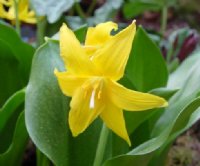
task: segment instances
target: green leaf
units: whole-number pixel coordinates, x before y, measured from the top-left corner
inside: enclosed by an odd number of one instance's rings
[[[95,154],[97,144],[101,127],[101,122],[97,120],[83,133],[79,136],[75,138],[72,138],[67,121],[69,108],[69,103],[70,99],[64,96],[61,91],[58,85],[57,80],[54,74],[54,69],[56,68],[60,71],[64,71],[64,64],[60,58],[59,45],[57,41],[53,41],[49,39],[44,45],[39,48],[34,57],[30,81],[27,88],[25,108],[26,108],[25,116],[27,129],[31,138],[41,152],[45,154],[55,165],[62,165],[69,166],[73,165],[80,166],[85,166],[92,165]]]
[[[170,135],[169,137],[162,147],[160,147],[159,151],[158,149],[155,156],[151,162],[151,165],[154,166],[158,166],[163,165],[166,159],[167,152],[168,152],[173,142],[177,137],[179,135],[185,131],[195,123],[200,117],[200,98],[196,98],[198,99],[194,99],[180,114],[179,117],[176,121],[170,133]],[[161,156],[163,157],[160,157]]]
[[[18,90],[22,88],[26,85],[28,81],[30,68],[33,54],[34,50],[33,47],[23,42],[12,27],[2,23],[0,23],[0,78],[5,81],[0,81],[0,87],[1,91],[0,96],[0,106],[2,106],[5,101],[6,101],[8,97]]]
[[[67,23],[71,29],[75,30],[76,29],[84,25],[84,23],[85,25],[88,20],[84,20],[84,19],[78,16],[66,16],[65,18]]]
[[[18,116],[21,111],[20,112],[17,110],[23,103],[25,98],[25,94],[24,89],[17,92],[9,98],[0,110],[0,133],[3,132],[4,129],[6,134],[8,131],[12,131],[10,127],[9,129],[8,126],[13,125],[14,127],[13,122],[15,125],[16,120],[17,120]],[[5,146],[6,143],[4,142],[0,139],[4,146]],[[6,138],[7,142],[10,139]],[[15,120],[13,119],[17,119]],[[1,147],[1,143],[0,144]]]
[[[106,3],[103,4],[100,8],[96,9],[94,13],[94,17],[92,19],[95,24],[101,23],[109,20],[114,16],[115,16],[116,12],[121,6],[123,2],[123,0],[107,0]]]
[[[26,84],[29,78],[29,76],[31,65],[32,59],[35,49],[30,45],[22,41],[21,39],[13,28],[8,25],[1,23],[0,24],[0,39],[4,41],[7,45],[9,45],[11,50],[15,56],[19,63],[21,77],[24,77],[25,79]]]
[[[173,121],[174,117],[178,115],[179,114],[181,109],[183,108],[195,98],[198,94],[200,87],[198,83],[199,81],[200,83],[200,73],[198,72],[200,69],[199,62],[200,64],[200,58],[199,60],[200,53],[196,54],[190,58],[187,59],[178,69],[172,76],[172,77],[177,79],[170,79],[170,83],[169,84],[171,88],[177,88],[176,81],[177,80],[182,80],[181,84],[179,84],[179,88],[182,88],[170,99],[169,106],[162,116],[159,120],[154,130],[154,136],[157,132],[157,134],[164,129],[166,125]],[[185,68],[185,67],[189,67],[186,65],[191,62],[192,59],[197,60],[192,65],[187,71],[186,73]],[[184,76],[183,72],[184,74],[185,72],[185,78]],[[179,71],[183,70],[182,71],[182,72]]]
[[[19,71],[18,62],[16,58],[14,57],[13,53],[10,48],[5,42],[0,39],[0,76],[3,81],[0,81],[0,87],[1,91],[0,96],[0,107],[1,107],[8,97],[14,93],[16,91],[23,85],[20,84],[22,84],[20,80],[18,80],[20,76],[19,75]],[[15,84],[12,83],[14,82]],[[12,65],[12,69],[11,67]]]
[[[138,16],[139,14],[143,14],[146,11],[156,11],[163,10],[161,9],[165,6],[175,6],[177,2],[177,0],[127,0],[123,7],[123,12],[124,16],[128,19]]]
[[[140,166],[147,166],[147,165],[150,160],[152,156],[152,153],[148,153],[150,154],[140,155],[134,155],[136,156],[129,155],[125,155],[119,156],[110,160],[106,161],[103,165],[104,166],[133,166],[131,165]]]
[[[80,27],[74,31],[75,34],[78,40],[82,43],[86,42],[85,41],[85,37],[87,32],[87,27],[88,26],[84,25]]]
[[[126,2],[123,7],[123,13],[126,18],[129,19],[139,15],[148,10],[153,11],[157,11],[161,10],[162,7],[161,4],[160,4],[154,0],[142,1],[140,0],[136,0],[131,2]]]
[[[57,1],[53,0],[44,1],[38,0],[30,0],[30,2],[35,11],[38,16],[47,16],[47,18],[50,23],[54,23],[55,22],[60,18],[63,13],[71,8],[75,2],[75,0],[61,0]]]
[[[37,51],[33,60],[32,70],[29,85],[28,83],[27,89],[25,107],[25,116],[27,129],[31,138],[38,148],[46,155],[57,165],[67,165],[68,159],[68,149],[67,145],[68,135],[69,129],[67,128],[66,115],[68,108],[68,99],[63,96],[59,88],[55,77],[53,72],[56,67],[59,70],[64,70],[62,61],[59,58],[59,50],[58,43],[54,41],[48,41],[46,44],[42,45],[38,51]]]
[[[0,165],[11,165],[20,166],[21,164],[21,163],[28,139],[28,134],[26,130],[24,118],[24,112],[22,112],[19,116],[16,124],[15,129],[12,140],[12,142],[9,147],[4,153],[0,153]]]
[[[195,63],[198,61],[199,63],[200,54],[200,50],[198,50],[196,51],[185,60],[182,63],[178,69],[170,75],[168,85],[169,88],[173,88],[178,89],[182,88],[184,84],[188,79],[189,75],[191,75],[192,72],[196,71],[198,67],[198,63]]]
[[[164,98],[167,100],[169,100],[173,95],[177,93],[179,89],[175,89],[163,88],[156,88],[158,89],[154,89],[148,92],[150,93]]]
[[[139,27],[136,34],[133,44],[132,50],[126,67],[126,74],[136,88],[137,90],[145,92],[149,91],[149,90],[161,87],[165,87],[166,84],[168,79],[168,73],[166,65],[161,53],[159,49],[151,40],[148,36],[146,32],[140,27]]]
[[[0,110],[0,153],[4,152],[9,146],[11,143],[13,135],[15,129],[15,125],[19,115],[21,112],[23,108],[24,98],[25,98],[25,94],[24,90],[21,90],[17,92],[12,96],[11,96]]]
[[[183,132],[187,129],[198,120],[199,116],[199,110],[193,110],[193,107],[196,108],[199,106],[199,99],[194,100],[198,94],[200,88],[199,84],[196,83],[200,81],[199,66],[199,58],[198,58],[200,54],[198,52],[194,54],[194,55],[187,59],[185,61],[178,69],[178,70],[173,73],[172,76],[173,79],[170,79],[170,81],[169,85],[173,88],[178,87],[182,89],[174,95],[171,99],[169,104],[169,108],[165,111],[155,126],[152,135],[154,136],[159,134],[163,129],[174,121],[174,117],[178,116],[182,116],[176,123],[173,128],[173,130],[169,139],[158,153],[161,155],[165,152],[167,148],[177,136]],[[185,112],[179,112],[182,108],[186,107],[187,103],[191,103],[191,104]],[[183,80],[177,83],[176,80],[180,80],[178,79]],[[192,61],[192,68],[190,65]],[[154,162],[158,160],[156,159],[155,158]],[[158,157],[156,158],[159,158],[159,154]],[[158,165],[159,166],[159,162]]]

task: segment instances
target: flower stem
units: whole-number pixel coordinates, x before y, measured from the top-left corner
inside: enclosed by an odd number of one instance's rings
[[[160,32],[164,38],[164,34],[167,26],[167,19],[168,9],[167,5],[163,7],[162,12],[161,26]]]
[[[75,2],[75,8],[77,12],[82,19],[86,19],[86,16],[81,7],[79,3],[77,2]]]
[[[38,149],[36,149],[37,161],[37,166],[49,166],[50,164],[50,162],[48,158]]]
[[[87,16],[90,16],[95,7],[97,0],[92,0],[92,2],[88,9],[87,14]]]
[[[46,27],[47,25],[47,21],[45,17],[41,18],[42,17],[37,17],[37,46],[39,46],[44,43],[44,39]]]
[[[109,129],[104,125],[106,124],[103,124],[102,129],[101,131],[99,140],[98,145],[96,151],[96,155],[95,157],[93,166],[101,166],[102,164],[103,159],[106,145],[108,138],[109,133]]]
[[[12,0],[14,1],[15,15],[15,22],[16,22],[15,26],[16,30],[20,37],[21,33],[20,24],[19,16],[18,11],[19,13],[18,8],[18,4],[17,0]]]

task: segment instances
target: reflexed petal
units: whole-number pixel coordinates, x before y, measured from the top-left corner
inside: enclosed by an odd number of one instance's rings
[[[63,59],[67,69],[67,71],[71,71],[69,72],[74,73],[81,75],[87,75],[94,74],[96,71],[92,63],[89,58],[90,57],[87,57],[84,50],[81,46],[80,43],[72,31],[64,24],[63,25],[60,30],[60,45],[61,55]]]
[[[136,91],[130,90],[115,82],[111,81],[106,81],[108,82],[109,90],[109,95],[114,104],[115,104],[119,107],[126,110],[139,111],[144,110],[161,107],[166,107],[168,104],[166,100],[162,98],[151,94],[138,92]]]
[[[70,102],[71,109],[69,113],[69,125],[72,132],[73,136],[76,136],[83,132],[97,117],[102,111],[104,108],[104,104],[102,100],[103,99],[98,99],[98,95],[94,93],[95,91],[94,87],[87,87],[83,86],[78,89],[77,90],[73,96],[71,103]]]
[[[66,72],[58,72],[56,69],[54,72],[56,76],[60,87],[63,93],[68,96],[72,96],[74,93],[88,78],[84,77],[79,77],[75,75],[71,75],[70,73]]]
[[[87,33],[85,43],[86,47],[88,45],[101,45],[111,38],[112,36],[110,34],[113,29],[116,30],[117,30],[118,26],[117,24],[110,21],[108,22],[99,24],[95,27],[89,27]]]
[[[111,103],[107,103],[106,107],[105,108],[100,115],[100,116],[105,123],[108,128],[109,128],[119,136],[125,140],[126,140],[130,147],[131,145],[131,143],[126,129],[125,122],[123,114],[122,109],[117,107]]]
[[[132,47],[132,42],[135,35],[136,28],[135,23],[135,21],[133,21],[133,23],[123,30],[114,36],[103,45],[102,48],[97,50],[94,56],[93,61],[99,68],[101,68],[104,75],[115,80],[118,80],[123,76],[126,64],[129,57],[130,52]]]

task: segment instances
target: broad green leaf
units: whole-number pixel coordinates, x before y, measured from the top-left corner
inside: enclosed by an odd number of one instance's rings
[[[163,88],[156,88],[158,89],[154,89],[148,92],[150,93],[164,98],[167,100],[169,100],[173,95],[177,93],[179,89],[175,89]]]
[[[24,90],[21,90],[17,92],[9,98],[0,110],[0,153],[4,152],[10,146],[13,136],[14,131],[15,129],[15,125],[19,115],[21,112],[23,108],[24,98],[25,98],[25,94]]]
[[[157,11],[161,10],[162,6],[158,3],[154,1],[156,0],[149,0],[144,2],[140,0],[135,0],[137,1],[130,2],[126,2],[123,7],[123,12],[124,16],[128,19],[133,18],[144,12],[148,10],[153,11]]]
[[[143,14],[146,11],[157,11],[162,10],[163,7],[168,6],[175,6],[177,1],[178,0],[129,0],[124,4],[123,9],[123,13],[125,17],[129,19],[138,16],[139,14]]]
[[[78,28],[79,29],[74,30],[74,32],[78,40],[82,43],[86,42],[85,41],[85,37],[87,32],[87,27],[88,26],[84,25]]]
[[[151,162],[151,166],[159,166],[164,164],[166,160],[166,158],[165,158],[173,142],[177,137],[179,135],[185,131],[195,123],[200,117],[200,98],[196,98],[198,99],[195,99],[186,107],[184,111],[180,113],[179,117],[175,123],[172,130],[171,130],[169,138],[165,141],[164,145],[161,146],[160,149],[157,150],[156,154],[152,160]]]
[[[105,3],[99,8],[95,10],[94,14],[94,18],[92,18],[92,19],[95,25],[96,24],[100,23],[110,20],[114,15],[115,17],[116,12],[121,6],[123,4],[123,0],[107,0],[106,3]]]
[[[173,128],[173,129],[170,134],[173,135],[177,133],[183,129],[187,126],[189,121],[190,121],[190,125],[191,124],[194,124],[192,123],[191,122],[192,119],[194,119],[194,117],[192,117],[192,115],[194,111],[195,110],[200,107],[200,98],[198,98],[194,100],[194,102],[193,100],[189,106],[188,105],[187,111],[184,111],[181,115],[181,116],[176,122]],[[197,117],[200,117],[198,116],[196,117],[195,116],[195,120],[198,119]]]
[[[25,117],[27,129],[30,136],[33,141],[40,150],[46,155],[57,165],[67,165],[68,161],[68,145],[67,147],[68,136],[67,134],[69,131],[67,127],[66,116],[67,118],[68,102],[67,104],[68,99],[63,96],[57,84],[57,82],[53,72],[55,67],[59,70],[63,70],[63,64],[59,57],[59,48],[57,42],[51,41],[41,46],[39,50],[37,51],[33,60],[32,70],[30,80],[27,89],[25,107]]]
[[[60,166],[60,165],[69,166],[73,165],[80,166],[85,166],[92,165],[95,154],[97,144],[101,127],[101,124],[99,120],[96,120],[83,134],[73,139],[69,130],[67,119],[68,118],[69,104],[70,99],[64,96],[60,90],[58,85],[57,80],[54,74],[54,69],[56,68],[60,71],[64,71],[64,65],[60,57],[59,46],[58,41],[53,41],[49,39],[44,45],[39,48],[34,57],[30,81],[27,88],[25,110],[26,110],[25,114],[26,124],[29,134],[31,138],[41,152],[45,154],[54,164]]]
[[[173,86],[173,80],[174,82],[174,87],[178,87],[182,89],[175,95],[174,95],[170,101],[171,105],[162,116],[157,123],[152,134],[154,135],[158,135],[165,127],[171,123],[172,123],[174,117],[180,114],[182,114],[183,117],[179,119],[174,127],[170,137],[168,140],[159,152],[160,155],[163,155],[167,148],[177,136],[187,129],[193,124],[200,118],[198,114],[199,110],[195,110],[194,114],[192,109],[188,109],[188,111],[184,113],[180,112],[180,109],[186,106],[186,104],[193,100],[198,94],[200,87],[200,85],[196,83],[199,82],[200,76],[198,70],[199,72],[199,58],[198,58],[200,54],[196,53],[194,55],[187,59],[185,61],[172,76],[173,79],[170,79],[170,84],[172,88]],[[196,104],[198,107],[198,100],[200,99],[196,99],[197,101],[190,107],[195,107]],[[179,79],[183,81],[176,84],[176,80],[178,80]],[[189,67],[189,64],[192,62],[193,67]],[[157,160],[156,158],[154,162]],[[158,157],[159,159],[159,154]]]
[[[1,88],[0,97],[0,106],[2,106],[4,102],[8,99],[8,97],[18,90],[22,88],[26,85],[28,81],[30,68],[33,54],[34,50],[33,47],[23,42],[12,27],[3,23],[0,23],[0,77],[3,81],[0,82],[0,90]]]
[[[200,59],[198,58],[197,60],[197,56],[199,57],[199,52],[198,55],[196,55],[193,56],[185,61],[179,68],[172,76],[176,78],[177,79],[175,80],[174,78],[174,87],[172,81],[170,84],[172,85],[171,88],[176,88],[177,88],[176,83],[176,80],[183,79],[182,80],[184,81],[179,85],[182,85],[178,87],[181,88],[171,99],[169,105],[168,109],[167,109],[159,120],[154,130],[154,135],[157,134],[165,128],[165,126],[169,124],[174,118],[176,116],[180,113],[180,110],[186,106],[186,104],[191,102],[198,94],[200,88],[200,84],[197,83],[200,81],[200,75],[199,70],[200,72],[200,65],[199,67]],[[192,67],[186,72],[184,72],[185,68],[184,67],[186,66],[187,68],[187,63],[190,63],[192,59],[191,58],[192,58],[196,59],[195,63],[193,63]],[[182,72],[178,72],[182,70],[180,69],[183,69],[183,71]],[[185,77],[184,78],[183,73],[185,73]]]
[[[0,165],[6,165],[13,166],[11,165],[20,166],[21,164],[21,162],[24,154],[24,150],[25,150],[28,139],[28,134],[26,130],[24,118],[24,112],[22,112],[19,116],[17,122],[15,126],[15,130],[13,135],[12,142],[9,147],[4,153],[0,153]]]
[[[197,69],[198,65],[197,61],[199,61],[200,57],[200,50],[196,50],[195,52],[184,61],[182,63],[178,69],[170,75],[168,85],[169,88],[179,88],[183,87],[184,83],[188,80],[189,75],[190,75]]]
[[[75,0],[61,0],[57,1],[53,0],[44,1],[38,0],[30,0],[30,2],[34,10],[38,16],[47,16],[47,18],[50,23],[54,23],[55,22],[60,18],[62,14],[71,8],[75,2]]]
[[[166,65],[161,53],[158,47],[153,43],[144,30],[140,27],[139,27],[136,34],[133,44],[132,50],[126,67],[126,74],[136,88],[137,90],[145,92],[156,88],[163,87],[166,85],[168,78],[168,73]]]
[[[6,43],[0,39],[0,78],[1,76],[0,87],[1,91],[0,92],[0,107],[1,107],[8,97],[11,95],[21,87],[22,85],[19,74],[19,65],[17,60],[14,56],[13,53],[7,43]]]
[[[66,20],[64,16],[61,16],[56,22],[52,23],[47,22],[46,18],[44,18],[44,20],[42,21],[40,22],[45,23],[46,23],[45,31],[45,35],[48,36],[52,37],[54,35],[58,32],[60,28],[63,24],[64,23],[68,24],[68,22],[66,22]]]
[[[141,155],[134,155],[136,156],[128,155],[123,155],[119,156],[107,161],[102,165],[104,166],[133,166],[131,165],[138,166],[147,166],[147,165],[151,158],[153,153],[147,153],[149,154]]]
[[[9,45],[11,50],[15,56],[19,63],[21,77],[23,77],[25,78],[25,82],[26,84],[29,78],[29,76],[31,65],[32,59],[35,49],[30,45],[22,41],[21,39],[13,28],[13,27],[10,26],[6,24],[0,23],[0,39],[4,41],[8,45]]]
[[[78,16],[66,16],[65,18],[67,23],[71,29],[75,29],[74,30],[84,25],[85,23],[86,25],[86,23],[88,20],[89,19],[85,20]]]

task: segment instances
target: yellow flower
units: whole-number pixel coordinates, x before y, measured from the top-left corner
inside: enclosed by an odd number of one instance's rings
[[[11,5],[13,0],[12,1],[10,0],[0,0],[0,3],[4,5]]]
[[[0,0],[0,18],[5,18],[6,13],[4,9],[3,4],[2,5]]]
[[[154,108],[167,106],[167,102],[163,98],[149,94],[130,90],[124,87],[117,82],[123,76],[125,68],[132,46],[132,42],[135,35],[136,27],[134,20],[132,24],[117,34],[113,36],[110,34],[113,29],[117,30],[117,24],[110,22],[103,23],[88,29],[85,44],[84,46],[81,45],[73,33],[65,24],[61,27],[60,34],[60,44],[61,56],[65,64],[67,72],[60,72],[55,69],[55,74],[58,80],[60,88],[65,95],[73,97],[70,104],[71,109],[69,113],[69,126],[72,132],[73,136],[76,136],[83,132],[98,116],[105,122],[106,126],[126,141],[130,146],[131,143],[127,132],[123,115],[123,109],[129,111],[140,111]]]
[[[36,23],[36,20],[34,11],[30,10],[29,9],[29,1],[27,0],[19,0],[18,3],[18,14],[19,20],[24,22],[32,24]],[[0,17],[10,20],[14,22],[16,18],[15,13],[15,9],[14,5],[13,0],[7,0],[9,1],[1,0],[0,1]],[[8,9],[9,10],[5,10],[3,6],[7,7]]]

